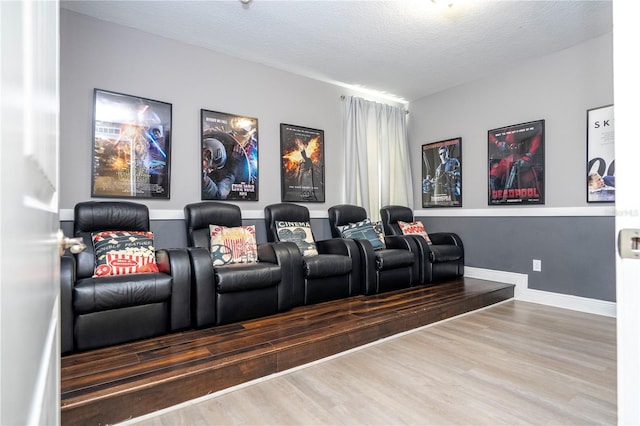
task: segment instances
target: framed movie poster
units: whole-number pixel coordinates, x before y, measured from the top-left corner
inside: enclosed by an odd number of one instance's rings
[[[201,109],[201,137],[202,157],[201,200],[231,200],[258,201],[258,120],[254,118],[210,111]]]
[[[461,145],[462,141],[460,137],[452,139],[422,145],[422,208],[433,207],[462,207],[462,158]]]
[[[283,202],[325,202],[324,153],[324,131],[320,130],[280,123],[281,149],[281,198]]]
[[[92,183],[91,197],[156,198],[170,199],[170,168],[172,104],[98,89],[94,89],[93,130]]]
[[[614,112],[613,105],[612,105],[587,110],[587,202],[615,202],[615,175],[614,142]]]
[[[488,131],[488,205],[511,205],[544,204],[545,189],[544,168],[544,120],[539,120],[499,128]]]

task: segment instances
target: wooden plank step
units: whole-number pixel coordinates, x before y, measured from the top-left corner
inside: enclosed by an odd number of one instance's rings
[[[82,425],[114,423],[142,415],[255,379],[283,371],[381,339],[487,306],[513,297],[514,285],[469,278],[463,278],[431,286],[423,286],[370,296],[359,296],[308,306],[299,307],[277,315],[221,326],[182,332],[62,357],[61,362],[61,417],[63,425]]]

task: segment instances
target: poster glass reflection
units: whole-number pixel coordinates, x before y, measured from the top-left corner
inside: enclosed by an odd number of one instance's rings
[[[256,118],[219,112],[210,111],[202,109],[201,114],[201,135],[200,142],[202,155],[201,160],[202,169],[201,180],[201,200],[221,200],[258,201],[258,122]]]
[[[168,199],[170,195],[170,176],[172,104],[98,89],[94,89],[93,127],[92,197],[139,198],[159,198]]]
[[[324,131],[315,129],[287,124],[280,124],[281,144],[281,201],[286,202],[325,202],[324,149]]]
[[[533,121],[499,128],[488,131],[488,205],[515,205],[544,204],[545,200],[544,120]]]
[[[435,207],[462,207],[462,138],[458,138],[422,145],[422,208]]]

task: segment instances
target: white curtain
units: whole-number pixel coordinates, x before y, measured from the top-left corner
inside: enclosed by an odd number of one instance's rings
[[[406,113],[404,109],[389,105],[368,101],[361,98],[348,96],[343,98],[344,107],[345,151],[345,163],[346,203],[362,206],[367,210],[372,220],[380,220],[379,210],[383,206],[392,204],[406,206],[413,209],[412,183],[406,126]]]

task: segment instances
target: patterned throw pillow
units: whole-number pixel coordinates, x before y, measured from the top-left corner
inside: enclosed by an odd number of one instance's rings
[[[416,221],[408,223],[406,222],[398,221],[398,224],[404,235],[410,235],[410,234],[422,236],[427,242],[429,245],[432,244],[430,239],[421,221]]]
[[[364,239],[369,240],[374,250],[384,249],[385,247],[384,241],[381,241],[373,226],[369,218],[356,223],[351,223],[347,225],[337,226],[341,234],[342,238],[359,239]]]
[[[377,221],[371,223],[378,237],[382,242],[383,244],[387,244],[385,242],[385,235],[382,221]]]
[[[155,272],[159,271],[156,263],[152,232],[134,231],[108,231],[91,234],[95,256],[95,268],[93,277],[101,277],[105,276]]]
[[[255,226],[223,227],[225,226],[210,225],[210,253],[214,267],[234,263],[250,263],[258,261],[257,250],[257,245],[255,235]]]
[[[276,221],[276,228],[278,236],[280,241],[287,241],[294,242],[298,247],[303,256],[313,256],[318,255],[318,253],[309,222]]]

